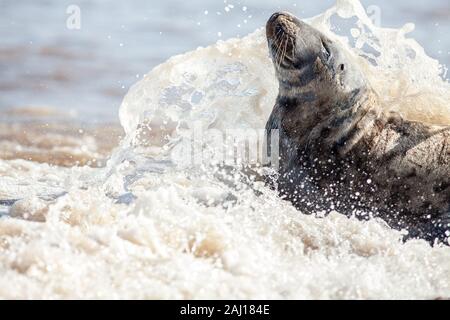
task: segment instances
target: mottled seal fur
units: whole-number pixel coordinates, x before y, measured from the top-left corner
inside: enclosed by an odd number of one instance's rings
[[[288,13],[275,13],[269,20],[266,27],[267,39],[279,84],[279,93],[274,108],[266,126],[267,131],[278,129],[280,136],[280,154],[279,171],[274,183],[282,195],[304,213],[328,212],[334,210],[364,219],[375,217],[383,218],[391,228],[408,231],[406,238],[423,238],[431,243],[440,242],[448,243],[450,232],[450,127],[440,127],[406,120],[397,114],[384,112],[379,99],[355,64],[350,62],[341,48],[322,33]]]

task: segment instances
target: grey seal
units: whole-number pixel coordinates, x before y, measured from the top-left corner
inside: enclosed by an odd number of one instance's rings
[[[450,127],[436,126],[404,119],[398,114],[384,111],[379,98],[361,72],[340,46],[322,33],[289,13],[279,12],[272,15],[265,27],[269,49],[279,83],[279,93],[274,107],[266,126],[266,131],[279,130],[279,169],[272,181],[282,197],[292,202],[298,209],[307,214],[322,212],[327,213],[333,210],[362,219],[377,217],[383,219],[391,228],[408,231],[405,240],[412,238],[422,238],[433,244],[439,242],[447,244],[450,233]],[[270,151],[270,140],[266,141]]]

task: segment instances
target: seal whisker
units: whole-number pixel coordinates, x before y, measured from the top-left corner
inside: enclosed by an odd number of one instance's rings
[[[287,52],[287,48],[289,41],[289,36],[287,36],[285,41],[283,53],[281,61],[282,63],[285,60]]]
[[[292,63],[294,63],[295,59],[295,43],[293,38],[291,37],[293,36],[288,36],[288,37],[286,45],[286,50],[284,59],[286,59],[290,61]],[[288,47],[291,46],[290,48]]]
[[[285,35],[283,35],[283,37],[281,41],[276,54],[275,61],[277,67],[280,67],[281,63],[280,60],[281,62],[282,46],[284,42]]]
[[[274,61],[277,61],[278,56],[281,45],[281,41],[280,40],[284,35],[285,34],[281,31],[283,30],[279,30],[277,34],[279,34],[275,40],[272,40],[272,51],[276,52],[273,54]]]
[[[295,52],[296,54],[295,49],[296,49],[295,46],[295,42],[293,37],[290,38],[290,39],[292,43],[292,51],[291,49],[292,57],[292,62],[294,62],[295,58]]]
[[[280,66],[281,64],[284,60],[285,60],[287,52],[287,48],[289,41],[290,38],[287,34],[284,44],[284,46],[280,62]]]
[[[277,52],[280,46],[280,40],[284,35],[284,33],[282,29],[280,29],[276,34],[273,40],[272,41],[272,46],[274,46]]]
[[[276,62],[278,59],[277,60],[279,52],[279,51],[281,47],[282,41],[281,42],[283,35],[284,37],[284,34],[280,36],[280,42],[276,43],[275,42],[276,47],[275,58]]]
[[[275,38],[274,36],[275,40],[273,41],[277,42],[284,34],[283,30],[281,29],[275,34]]]
[[[283,36],[283,38],[280,42],[280,45],[278,50],[277,53],[275,61],[277,69],[280,65],[280,63],[279,62],[281,57],[282,45],[284,38]]]
[[[288,37],[287,35],[283,38],[282,47],[279,63],[278,66],[280,67],[283,61],[284,61],[286,49],[287,46],[286,46],[288,42]]]

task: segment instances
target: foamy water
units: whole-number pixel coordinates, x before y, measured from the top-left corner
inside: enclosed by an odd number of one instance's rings
[[[420,240],[401,243],[402,234],[378,220],[363,222],[334,213],[322,218],[303,215],[260,182],[255,182],[236,168],[220,169],[181,166],[170,154],[190,141],[185,134],[193,127],[200,126],[204,131],[253,128],[263,128],[273,105],[277,92],[277,85],[262,29],[242,39],[231,39],[172,58],[153,70],[132,87],[122,103],[119,116],[126,136],[112,154],[105,168],[77,167],[62,168],[20,159],[0,161],[0,199],[17,201],[0,201],[0,298],[122,298],[185,299],[238,298],[261,299],[404,298],[431,299],[450,296],[450,251],[448,247],[432,247]],[[441,79],[442,69],[438,62],[426,56],[419,44],[405,36],[408,29],[385,29],[373,26],[358,1],[342,0],[333,8],[307,21],[343,45],[355,63],[359,64],[388,109],[395,109],[409,118],[440,124],[450,124],[450,85]],[[331,31],[335,16],[345,19],[358,16],[351,32],[356,38],[346,38]]]

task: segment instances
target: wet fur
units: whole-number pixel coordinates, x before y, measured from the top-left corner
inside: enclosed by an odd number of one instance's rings
[[[343,213],[365,219],[375,216],[384,219],[392,228],[409,230],[407,238],[423,238],[432,243],[436,241],[447,243],[450,220],[450,127],[438,127],[407,120],[396,114],[386,114],[380,106],[379,98],[367,84],[356,86],[345,86],[345,81],[338,71],[341,60],[329,65],[322,58],[309,53],[293,65],[283,64],[274,58],[274,63],[280,83],[280,91],[275,106],[266,126],[266,130],[278,129],[280,133],[280,167],[276,182],[280,194],[305,213],[327,212],[333,209]],[[331,41],[314,29],[305,26],[290,15],[281,16],[281,20],[285,17],[289,20],[286,24],[293,30],[292,20],[298,26],[302,33],[309,32],[332,45]],[[273,32],[270,28],[280,20],[272,17],[268,24],[268,41],[273,53]]]

